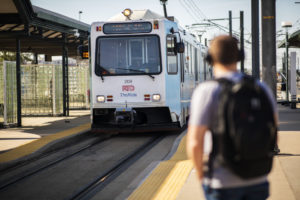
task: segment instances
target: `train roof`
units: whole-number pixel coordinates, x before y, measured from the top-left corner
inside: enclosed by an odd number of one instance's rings
[[[148,9],[144,9],[146,10],[134,10],[132,11],[132,15],[130,17],[131,20],[147,20],[160,19],[164,19],[164,17]],[[118,14],[108,19],[108,21],[128,21],[128,19],[121,13]]]

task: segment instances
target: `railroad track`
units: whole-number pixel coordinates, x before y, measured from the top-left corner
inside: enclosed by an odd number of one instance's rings
[[[113,166],[109,169],[101,173],[91,182],[83,187],[75,193],[70,197],[67,199],[74,200],[83,200],[90,199],[96,194],[99,192],[107,185],[115,179],[127,169],[140,158],[144,155],[158,143],[166,136],[164,135],[157,135],[152,137],[152,139],[121,159]]]
[[[92,139],[92,142],[87,140],[80,144],[57,154],[51,156],[47,154],[42,156],[42,160],[35,159],[28,162],[29,166],[23,164],[10,170],[3,178],[1,173],[0,192],[0,199],[7,199],[26,196],[32,199],[38,198],[44,193],[50,194],[49,198],[56,199],[89,199],[103,190],[102,189],[113,181],[134,163],[153,148],[157,144],[166,137],[167,134],[157,134],[142,134],[136,135],[132,134],[126,135],[122,134],[118,135],[112,135],[109,137]],[[61,182],[65,182],[64,186],[71,186],[66,188],[58,186],[53,190],[64,191],[67,189],[67,192],[58,194],[51,192],[49,193],[49,189],[53,189],[52,180]],[[88,166],[81,169],[76,167],[78,161],[86,162],[81,166]],[[81,177],[83,178],[82,183],[78,182],[74,185],[70,185],[74,179],[75,183]],[[73,175],[69,178],[67,174],[73,170]],[[32,185],[36,185],[35,190],[31,190]],[[113,153],[106,156],[108,151],[112,151]],[[95,169],[95,165],[100,166],[99,170]],[[73,169],[82,170],[78,173]],[[88,169],[89,163],[89,161],[92,167]],[[107,163],[103,165],[100,163]]]
[[[45,170],[74,156],[98,144],[108,139],[108,137],[104,137],[103,139],[102,137],[86,145],[75,150],[68,154],[53,160],[39,167],[30,170],[20,176],[9,178],[9,180],[1,180],[0,185],[0,191],[19,182],[28,178]],[[15,170],[38,161],[38,160],[46,158],[56,153],[63,149],[58,149],[42,154],[35,158],[28,160],[10,168],[1,171],[1,174],[8,173]]]

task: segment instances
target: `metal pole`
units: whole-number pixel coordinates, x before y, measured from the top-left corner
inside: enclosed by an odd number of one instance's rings
[[[34,64],[38,64],[38,53],[34,53]]]
[[[79,21],[81,21],[81,17],[82,11],[79,11]]]
[[[17,126],[20,127],[22,126],[21,111],[21,64],[20,47],[20,40],[18,37],[16,40],[16,73],[17,91]]]
[[[66,75],[65,71],[66,73],[65,67],[66,69],[65,56],[66,56],[65,49],[65,42],[63,42],[62,53],[62,70],[63,86],[62,84],[63,88],[63,116],[67,116],[66,105]],[[63,35],[63,38],[65,38],[65,35]]]
[[[285,46],[286,50],[285,59],[285,65],[286,81],[286,101],[289,102],[289,72],[288,67],[289,59],[288,44],[289,46],[288,41],[288,30],[286,27],[286,31]]]
[[[167,14],[166,4],[164,3],[163,2],[164,15],[166,19],[168,15]]]
[[[275,0],[262,0],[261,2],[262,24],[262,80],[266,82],[266,83],[271,89],[273,93],[274,97],[276,97],[276,84],[277,80],[276,71],[276,22],[275,24],[276,16],[276,4]]]
[[[68,72],[68,49],[65,45],[65,61],[66,69],[65,67],[66,72],[65,76],[67,77],[65,77],[66,81],[66,116],[69,116],[69,94],[70,96],[69,91],[69,82],[68,77],[69,79]]]
[[[243,52],[244,50],[244,12],[242,11],[240,11],[240,48]],[[244,72],[244,61],[242,58],[241,63],[241,72]]]
[[[229,11],[229,35],[232,36],[232,11]]]
[[[259,36],[259,0],[251,0],[251,17],[252,35],[252,76],[255,78],[260,79],[260,57]]]

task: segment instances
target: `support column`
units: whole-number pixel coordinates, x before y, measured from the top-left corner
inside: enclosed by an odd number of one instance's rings
[[[229,35],[232,36],[232,11],[229,11]]]
[[[63,36],[63,40],[62,57],[62,66],[63,84],[63,116],[69,116],[69,102],[68,77],[68,54],[66,44],[65,38],[66,40],[65,33]]]
[[[47,54],[45,54],[45,61],[48,62],[52,62],[52,56]]]
[[[65,58],[65,42],[63,42],[62,53],[62,75],[63,81],[62,79],[63,95],[63,116],[67,116],[66,105],[66,82],[65,78],[66,74],[65,71],[66,73],[65,67],[66,69]],[[63,36],[64,38],[64,35]]]
[[[240,48],[243,52],[244,50],[244,12],[242,11],[240,11]],[[242,59],[240,65],[241,63],[241,72],[244,72],[244,59]]]
[[[289,83],[290,78],[289,69],[289,51],[288,36],[288,31],[286,30],[285,46],[286,51],[285,54],[286,55],[285,58],[285,66],[286,82],[286,100],[289,105],[290,100],[289,99],[290,81]]]
[[[20,48],[20,40],[18,37],[16,40],[16,80],[17,88],[16,86],[17,92],[17,126],[20,127],[22,126],[21,107],[21,63]]]
[[[68,77],[69,79],[68,73],[69,75],[68,71],[69,67],[68,69],[68,49],[66,45],[65,47],[65,62],[66,68],[65,66],[66,74],[65,72],[66,86],[66,116],[69,116],[69,94],[70,96],[69,91],[69,82]]]
[[[273,93],[275,98],[276,98],[276,84],[277,80],[276,75],[276,25],[275,21],[276,17],[276,9],[275,11],[276,4],[275,0],[262,0],[261,2],[262,24],[262,79],[271,89]]]
[[[252,42],[252,76],[255,78],[260,79],[260,56],[259,37],[259,0],[251,0],[251,16]]]
[[[38,53],[34,53],[34,64],[38,64]]]

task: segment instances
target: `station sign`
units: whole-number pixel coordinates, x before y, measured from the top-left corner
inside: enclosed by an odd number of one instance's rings
[[[104,24],[103,28],[103,32],[106,34],[119,34],[138,33],[148,33],[152,31],[152,24],[149,22],[133,22],[129,23],[114,23]]]

